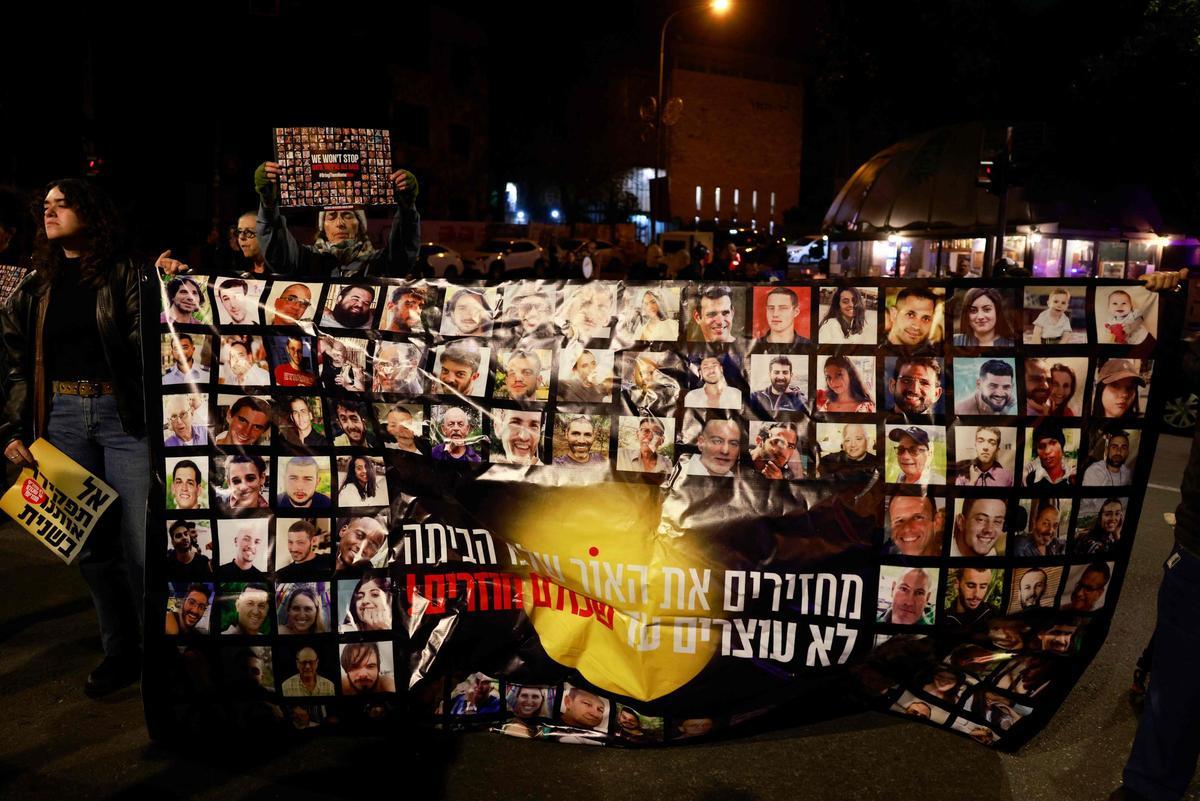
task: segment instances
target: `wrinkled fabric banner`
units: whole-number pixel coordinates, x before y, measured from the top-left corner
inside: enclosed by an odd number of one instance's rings
[[[652,744],[715,736],[796,699],[850,684],[877,705],[992,745],[1015,746],[1044,726],[1102,642],[1121,587],[1157,437],[1149,425],[1159,310],[1156,295],[1126,281],[853,279],[823,286],[513,282],[494,287],[342,279],[338,283],[185,275],[163,280],[161,318],[147,337],[147,394],[162,401],[155,516],[148,541],[146,710],[152,734],[190,725],[306,729],[422,723],[592,744]]]

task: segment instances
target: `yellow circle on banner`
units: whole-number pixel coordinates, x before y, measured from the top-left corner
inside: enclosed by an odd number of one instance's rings
[[[659,504],[653,487],[609,484],[553,493],[512,528],[531,573],[524,583],[524,607],[548,656],[579,671],[589,682],[607,691],[649,701],[677,690],[699,674],[719,648],[724,628],[722,616],[723,576],[686,537],[660,530]]]

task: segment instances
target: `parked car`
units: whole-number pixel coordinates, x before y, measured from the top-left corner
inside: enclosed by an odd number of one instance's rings
[[[1187,392],[1181,392],[1165,400],[1163,414],[1163,420],[1166,432],[1187,437],[1193,436],[1196,428],[1197,417],[1200,412],[1200,397],[1193,393]]]
[[[717,231],[715,237],[717,253],[729,242],[733,242],[741,257],[743,263],[755,263],[767,265],[771,269],[782,269],[787,262],[787,251],[784,239],[770,234],[764,231],[748,228],[739,228],[727,230],[729,232]]]
[[[434,242],[427,242],[420,245],[418,256],[419,271],[424,278],[444,278],[451,280],[459,277],[463,274],[464,266],[463,259],[457,251]]]
[[[483,242],[472,256],[472,268],[490,279],[498,280],[503,274],[521,271],[540,272],[545,268],[546,262],[544,250],[534,241],[527,239],[494,239]]]
[[[1186,358],[1189,349],[1187,340],[1200,334],[1200,281],[1190,280],[1187,295],[1166,294],[1160,297],[1159,307],[1158,330],[1160,336],[1154,366],[1151,397],[1160,399],[1161,405],[1148,411],[1148,417],[1161,422],[1160,430],[1164,433],[1190,437],[1195,435],[1200,402],[1186,377],[1191,366]]]
[[[823,241],[817,237],[805,237],[789,240],[786,245],[788,265],[817,264],[824,255]]]

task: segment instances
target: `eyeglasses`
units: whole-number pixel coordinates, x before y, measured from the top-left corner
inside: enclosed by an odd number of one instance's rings
[[[183,602],[183,606],[186,608],[190,608],[202,613],[209,608],[209,604],[205,602],[199,602],[187,597]]]
[[[170,414],[168,419],[170,423],[180,422],[190,418],[192,413],[190,410],[182,412]]]
[[[257,234],[255,229],[236,229],[236,234],[237,238],[257,239]]]
[[[312,305],[310,300],[294,295],[290,295],[282,296],[281,300],[287,303],[299,306],[302,308],[307,308]]]
[[[897,446],[897,453],[900,455],[910,455],[914,456],[928,452],[928,447],[919,445],[914,447],[902,446]]]

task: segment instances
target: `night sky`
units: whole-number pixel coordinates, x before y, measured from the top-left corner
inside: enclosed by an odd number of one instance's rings
[[[799,219],[816,225],[840,184],[860,162],[897,139],[941,125],[974,119],[1043,122],[1050,134],[1035,154],[1041,175],[1080,188],[1139,182],[1150,186],[1174,230],[1200,230],[1197,194],[1200,158],[1185,120],[1200,114],[1200,15],[1192,2],[1157,2],[1082,3],[1039,1],[929,0],[904,4],[741,2],[719,23],[703,13],[684,14],[672,26],[672,38],[796,61],[806,75],[805,144]],[[0,92],[0,185],[33,189],[51,178],[80,173],[87,142],[105,159],[103,181],[131,213],[142,244],[202,237],[214,173],[237,185],[238,203],[251,203],[249,170],[270,153],[269,128],[294,120],[387,124],[388,64],[407,59],[428,10],[423,4],[330,4],[281,0],[278,17],[271,2],[193,4],[167,18],[162,4],[114,14],[97,4],[75,16],[60,9],[6,32],[0,57],[6,79]],[[524,143],[534,131],[570,150],[568,115],[589,102],[582,89],[598,76],[635,71],[654,76],[660,22],[680,2],[572,3],[569,20],[562,4],[442,4],[481,25],[490,42],[485,58],[491,101],[490,186],[521,166]],[[133,39],[133,22],[161,33]]]

